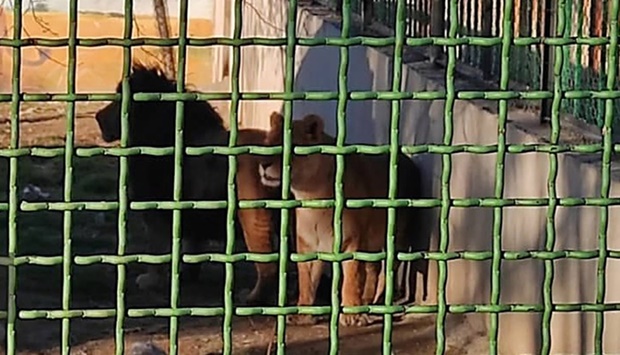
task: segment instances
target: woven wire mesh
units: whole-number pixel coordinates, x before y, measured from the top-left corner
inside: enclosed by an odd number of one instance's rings
[[[126,13],[123,39],[77,39],[77,0],[71,0],[69,8],[69,38],[60,40],[36,39],[21,41],[21,1],[14,2],[14,38],[1,40],[0,45],[13,47],[12,94],[0,95],[0,100],[12,102],[10,148],[0,150],[0,157],[9,159],[9,200],[0,204],[0,210],[8,212],[8,310],[1,314],[7,321],[7,354],[16,354],[16,319],[62,319],[62,354],[70,354],[70,320],[77,317],[88,318],[115,317],[116,354],[124,354],[124,325],[126,317],[170,317],[170,354],[178,354],[178,316],[223,316],[223,354],[232,353],[232,316],[277,315],[277,353],[285,354],[285,315],[293,313],[330,314],[330,354],[338,353],[338,313],[367,312],[384,315],[383,354],[391,354],[392,315],[396,313],[437,313],[436,354],[446,352],[445,320],[448,313],[486,312],[490,314],[489,352],[498,353],[498,317],[501,312],[543,312],[542,354],[551,352],[550,328],[552,312],[596,311],[595,353],[602,353],[603,312],[617,307],[605,302],[605,267],[608,257],[620,258],[620,252],[607,251],[608,206],[620,203],[620,198],[610,198],[610,167],[616,91],[619,0],[610,1],[609,38],[550,38],[542,41],[555,47],[554,91],[513,92],[508,90],[514,61],[521,57],[511,51],[540,42],[535,38],[514,38],[514,0],[503,1],[500,38],[459,38],[459,3],[453,0],[448,3],[449,28],[445,39],[412,38],[407,18],[411,4],[403,0],[383,2],[377,16],[393,16],[396,36],[389,38],[350,38],[352,1],[342,2],[342,33],[339,39],[295,38],[297,1],[288,1],[287,37],[282,39],[242,38],[242,0],[234,0],[235,22],[232,38],[187,39],[187,0],[180,1],[179,39],[132,39],[132,0],[125,0]],[[174,148],[127,147],[129,88],[128,78],[131,61],[131,45],[178,45],[177,94],[135,93],[133,99],[137,101],[163,100],[176,101],[176,131]],[[224,307],[180,308],[178,304],[180,249],[180,210],[226,208],[228,212],[226,252],[182,257],[187,262],[212,261],[226,264]],[[20,93],[21,47],[29,44],[44,46],[67,46],[69,50],[67,93],[56,95]],[[184,100],[231,99],[229,147],[184,148],[182,139]],[[121,46],[123,50],[122,95],[76,94],[76,46],[95,47],[107,45]],[[127,156],[137,154],[154,155],[175,154],[174,195],[172,202],[129,202],[127,196]],[[122,100],[121,148],[76,148],[74,144],[75,102],[80,101]],[[231,93],[184,94],[186,50],[188,45],[199,46],[232,45]],[[217,154],[229,156],[228,201],[181,201],[181,156],[185,148],[188,155]],[[67,101],[67,134],[64,148],[19,148],[20,101]],[[237,201],[235,184],[236,155],[245,153],[260,154],[283,154],[282,201]],[[312,208],[334,207],[335,254],[289,255],[287,237],[290,209],[301,206]],[[390,184],[388,199],[345,200],[342,191],[344,153],[390,153]],[[234,254],[233,219],[236,208],[281,208],[280,250],[277,255]],[[253,44],[286,47],[286,75],[284,93],[241,93],[239,86],[241,47]],[[244,100],[284,100],[284,141],[282,147],[236,146],[239,101]],[[347,85],[348,47],[354,43],[376,46],[394,45],[394,68],[391,92],[348,92]],[[365,261],[387,260],[385,306],[341,307],[338,289],[341,275],[340,262],[353,258]],[[333,263],[332,300],[328,307],[286,307],[286,264],[290,257],[294,262],[319,259]],[[160,209],[173,210],[172,254],[167,256],[126,255],[126,214],[129,210]],[[302,100],[338,100],[336,147],[291,147],[292,102]],[[294,48],[301,46],[331,45],[340,47],[338,92],[293,93]],[[119,201],[97,202],[74,201],[72,197],[73,158],[105,155],[120,157]],[[131,262],[172,263],[170,308],[146,309],[126,309],[124,295],[126,276],[125,265]],[[290,157],[294,154],[336,154],[335,200],[297,201],[289,198],[290,178]],[[17,256],[17,212],[21,211],[62,210],[64,246],[62,257]],[[71,214],[78,210],[118,210],[118,250],[116,255],[73,256],[71,244]],[[499,101],[498,144],[493,146],[452,145],[454,100],[484,98]],[[63,264],[62,310],[16,310],[16,268],[23,264],[44,265]],[[398,149],[411,154],[427,152],[442,155],[441,194],[439,199],[409,200],[395,199]],[[280,263],[278,307],[235,307],[232,296],[233,264],[243,260]],[[17,190],[18,160],[25,156],[49,157],[65,156],[64,193],[62,202],[21,202]],[[444,92],[402,92],[401,87],[402,53],[405,46],[422,46],[431,43],[447,45],[447,66]],[[423,258],[438,261],[438,292],[436,306],[393,306],[393,272],[391,267],[396,257],[404,262]],[[107,262],[118,267],[116,309],[71,309],[71,265],[86,265]],[[440,207],[439,247],[436,252],[395,254],[394,245],[395,207]],[[340,253],[342,238],[342,210],[346,208],[372,207],[388,209],[386,253]],[[508,100],[518,98],[553,99],[550,144],[508,145],[506,139]],[[399,147],[400,101],[406,99],[432,100],[445,99],[443,144]],[[386,146],[344,145],[347,100],[391,100],[390,141]],[[506,252],[501,249],[502,208],[510,206],[548,206],[546,250]],[[552,304],[551,288],[554,274],[553,260],[562,257],[581,259],[598,258],[596,302],[591,304]],[[447,261],[458,258],[468,260],[492,260],[491,303],[482,305],[448,305],[446,299]],[[534,152],[549,153],[548,198],[503,199],[506,153]],[[493,198],[450,198],[451,155],[460,152],[480,154],[497,153],[495,189]],[[558,166],[557,155],[562,152],[603,153],[600,198],[558,198],[556,188]],[[602,212],[597,251],[555,251],[554,217],[558,206],[599,206]],[[503,260],[516,260],[524,258],[545,260],[544,304],[500,305],[500,265]],[[448,252],[450,207],[475,207],[494,208],[492,251],[470,252]],[[603,144],[561,146],[559,139],[562,99],[604,101]],[[473,47],[499,45],[499,90],[486,92],[456,91],[454,81],[459,49],[466,45]],[[606,61],[608,73],[599,90],[562,90],[567,71],[565,50],[560,46],[574,43],[580,45],[610,43]],[[557,32],[566,36],[569,11],[558,11]],[[565,0],[559,3],[559,9],[567,9]],[[575,84],[583,78],[575,74]]]

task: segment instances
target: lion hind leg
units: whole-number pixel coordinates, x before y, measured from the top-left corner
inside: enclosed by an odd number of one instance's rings
[[[269,253],[273,252],[271,240],[272,227],[271,220],[271,211],[264,209],[241,209],[238,211],[243,231],[244,238],[247,248],[250,253]],[[267,300],[270,296],[275,295],[273,287],[275,283],[278,270],[276,263],[270,263],[256,262],[255,267],[257,274],[257,278],[254,287],[246,299],[246,303],[250,305],[256,305]]]

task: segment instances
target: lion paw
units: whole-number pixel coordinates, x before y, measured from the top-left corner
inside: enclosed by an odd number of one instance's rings
[[[348,327],[352,326],[359,327],[363,327],[369,325],[371,322],[367,314],[339,314],[339,323],[343,326]]]
[[[302,326],[313,325],[317,323],[317,319],[311,315],[305,314],[296,314],[294,315],[288,315],[287,318],[287,324],[289,325]]]
[[[158,275],[153,273],[143,273],[138,276],[135,281],[136,284],[139,289],[144,290],[152,289],[156,287],[158,285],[159,281]]]

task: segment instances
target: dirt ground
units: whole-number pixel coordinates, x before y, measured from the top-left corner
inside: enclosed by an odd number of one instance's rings
[[[64,145],[66,126],[66,105],[61,103],[22,103],[20,111],[20,146],[55,146]],[[86,103],[80,102],[76,104],[77,113],[75,120],[75,145],[80,146],[106,145],[100,137],[96,122],[93,118],[95,112],[105,103],[92,102]],[[5,148],[9,146],[10,138],[10,118],[11,108],[9,104],[0,104],[0,147]]]
[[[62,265],[45,266],[23,265],[18,267],[17,310],[54,310],[62,308]],[[71,309],[115,309],[117,271],[114,265],[75,266],[72,270]],[[62,213],[42,211],[18,215],[18,255],[62,255]],[[74,255],[115,254],[117,241],[116,214],[111,212],[93,212],[79,211],[74,213],[71,236]],[[64,104],[26,104],[21,107],[20,146],[60,146],[64,144],[66,117]],[[74,198],[80,200],[116,200],[116,183],[117,165],[114,157],[76,158],[74,170]],[[180,319],[179,348],[181,354],[217,354],[222,352],[222,317],[185,317]],[[70,340],[73,354],[113,354],[115,345],[114,333],[115,318],[89,319],[73,318],[70,324]],[[235,354],[262,354],[274,351],[275,317],[234,317],[232,329]],[[18,184],[20,191],[26,183],[37,186],[53,201],[61,200],[63,189],[63,158],[38,158],[24,157],[19,159],[19,172]],[[435,350],[435,324],[433,314],[407,318],[394,325],[393,338],[394,354],[432,354]],[[32,320],[18,319],[16,326],[16,340],[20,354],[58,354],[61,341],[61,320]],[[195,284],[182,286],[180,301],[182,307],[222,306],[223,289],[223,266],[214,264],[203,265],[201,280]],[[324,322],[312,327],[286,327],[287,354],[325,354],[329,347],[329,326]],[[127,317],[124,325],[127,350],[134,342],[151,341],[168,351],[168,318],[131,318]],[[364,352],[375,354],[381,353],[383,327],[379,319],[379,324],[363,329],[341,329],[339,336],[340,354],[354,354]],[[145,266],[131,263],[127,268],[125,299],[127,309],[163,307],[169,306],[168,285],[158,292],[145,293],[138,290],[133,283],[135,277]],[[102,105],[95,103],[79,103],[75,122],[77,146],[103,145],[93,114]],[[252,264],[245,263],[235,268],[235,299],[247,292],[254,278]],[[10,137],[9,106],[4,104],[0,108],[0,147],[8,147]],[[7,159],[0,159],[0,203],[7,202],[7,185],[8,170]],[[131,225],[127,253],[140,253],[141,236],[132,230]],[[0,235],[7,235],[6,212],[0,211]],[[0,285],[6,290],[6,266],[0,269]],[[448,345],[448,353],[460,354],[462,349]],[[2,292],[0,298],[3,310],[6,304],[6,293]],[[6,238],[3,238],[2,250],[6,250]]]
[[[66,47],[41,47],[29,46],[22,49],[21,90],[30,93],[63,93],[67,91],[67,74],[69,70],[69,52]],[[116,46],[99,46],[97,47],[77,47],[75,60],[76,76],[75,90],[79,93],[108,92],[113,91],[122,74],[123,49]],[[59,12],[26,12],[23,16],[23,38],[45,38],[52,39],[67,38],[69,23],[67,13]],[[78,37],[91,39],[102,38],[123,38],[124,20],[122,15],[94,13],[81,13],[78,17]],[[208,64],[211,51],[209,47],[189,46],[186,55],[186,80],[199,88],[210,83],[211,71]],[[0,93],[10,93],[12,86],[13,61],[12,52],[8,47],[0,47]],[[133,38],[158,37],[157,24],[152,16],[133,16]],[[152,63],[162,61],[157,47],[142,45],[132,47],[132,60]],[[212,32],[212,24],[209,20],[192,18],[188,23],[187,34],[189,38],[204,37],[210,36]],[[11,12],[0,11],[0,37],[5,36],[12,39],[12,26],[13,20]],[[172,36],[177,36],[179,26],[177,19],[173,17],[170,21]]]

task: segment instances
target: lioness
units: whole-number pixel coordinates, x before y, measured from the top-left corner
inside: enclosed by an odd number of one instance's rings
[[[383,155],[346,154],[343,182],[344,197],[348,199],[387,198],[389,179],[389,156]],[[291,190],[296,199],[333,199],[336,167],[335,156],[322,154],[304,155],[292,155],[290,168]],[[345,209],[342,216],[343,230],[342,252],[379,252],[385,249],[387,226],[387,209],[371,208]],[[296,245],[298,253],[332,252],[334,236],[333,223],[333,209],[296,208]],[[342,306],[358,306],[376,302],[376,289],[379,281],[380,263],[364,263],[354,259],[343,262]],[[301,120],[294,121],[292,125],[292,144],[298,146],[334,144],[336,139],[324,132],[324,122],[320,116],[308,115]],[[323,265],[320,260],[297,263],[299,292],[297,305],[313,305]],[[412,160],[400,153],[398,159],[399,173],[398,198],[419,198],[420,174]],[[415,244],[411,232],[415,208],[400,208],[397,215],[396,250],[403,250]],[[281,184],[281,156],[269,156],[264,159],[259,167],[262,183],[272,188]],[[265,144],[269,146],[282,145],[283,137],[283,116],[275,112],[270,117],[270,127]],[[365,326],[370,320],[367,314],[340,314],[340,323],[345,326]],[[313,324],[317,319],[309,315],[292,315],[287,318],[290,324]]]

